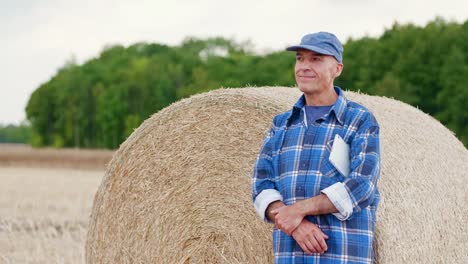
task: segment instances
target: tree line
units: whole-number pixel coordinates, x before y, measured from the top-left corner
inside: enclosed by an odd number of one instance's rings
[[[200,39],[189,38],[176,47],[152,43],[139,43],[126,47],[119,45],[105,47],[99,56],[79,65],[73,60],[68,61],[50,80],[42,84],[32,93],[26,108],[26,114],[31,127],[30,143],[34,146],[102,148],[117,148],[144,119],[173,102],[191,95],[223,87],[268,86],[294,86],[294,53],[278,51],[262,55],[254,52],[251,43],[239,43],[233,40],[221,38]],[[465,106],[468,95],[468,20],[462,24],[448,22],[441,18],[437,18],[423,27],[410,24],[401,25],[396,23],[377,38],[368,37],[346,40],[344,47],[344,71],[335,83],[345,89],[395,98],[417,107],[436,118],[455,133],[466,146],[468,142],[468,112]]]
[[[31,130],[29,125],[25,122],[22,123],[18,125],[8,124],[10,125],[4,125],[0,124],[0,143],[19,143],[23,144],[28,142],[30,138],[30,136]]]

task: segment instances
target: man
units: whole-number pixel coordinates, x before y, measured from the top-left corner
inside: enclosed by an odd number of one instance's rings
[[[298,88],[304,93],[290,111],[277,115],[273,120],[273,125],[264,141],[253,172],[252,192],[255,209],[264,220],[276,224],[273,233],[273,247],[275,263],[371,263],[373,259],[373,242],[376,218],[376,209],[380,199],[377,183],[380,171],[379,126],[373,115],[363,106],[346,99],[342,90],[333,83],[343,70],[342,54],[343,48],[336,36],[325,31],[304,36],[299,45],[288,47],[287,51],[296,51],[295,77]],[[349,174],[329,159],[334,146],[341,151],[349,145]],[[340,136],[346,144],[339,141]]]

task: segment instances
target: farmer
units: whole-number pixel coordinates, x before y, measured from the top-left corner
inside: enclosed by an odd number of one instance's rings
[[[253,171],[252,192],[255,209],[262,219],[275,225],[273,232],[273,247],[275,263],[371,263],[373,259],[373,243],[376,219],[376,209],[380,199],[377,184],[380,172],[379,126],[374,116],[363,106],[346,98],[342,90],[334,84],[334,79],[340,75],[343,69],[343,47],[335,35],[325,32],[304,35],[299,45],[291,46],[287,50],[296,52],[295,77],[298,88],[303,94],[291,110],[274,117],[272,126],[264,141]],[[334,156],[345,157],[344,161],[329,159],[332,152]]]

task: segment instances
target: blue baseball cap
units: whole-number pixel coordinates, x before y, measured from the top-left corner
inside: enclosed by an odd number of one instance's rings
[[[338,62],[342,62],[343,49],[342,45],[338,39],[334,34],[327,32],[317,32],[319,33],[314,33],[303,36],[299,45],[291,46],[285,49],[288,51],[296,51],[300,49],[304,49],[316,52],[320,54],[329,55],[334,56]]]

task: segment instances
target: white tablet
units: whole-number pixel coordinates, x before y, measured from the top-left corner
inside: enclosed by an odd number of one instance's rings
[[[336,134],[334,139],[333,144],[329,158],[330,161],[341,174],[346,177],[349,175],[350,171],[350,148],[348,144],[337,134]]]

